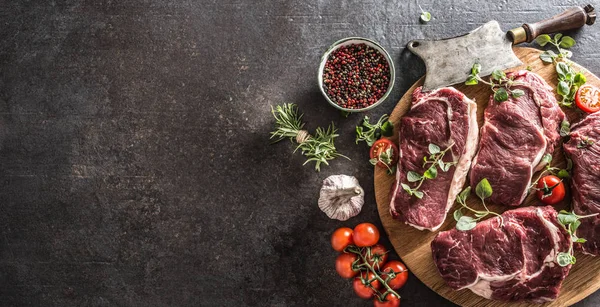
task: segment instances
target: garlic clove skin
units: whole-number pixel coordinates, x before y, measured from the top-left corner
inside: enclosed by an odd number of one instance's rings
[[[364,191],[355,177],[346,175],[332,175],[325,179],[321,188],[318,203],[319,207],[329,218],[344,221],[359,214],[364,204]]]

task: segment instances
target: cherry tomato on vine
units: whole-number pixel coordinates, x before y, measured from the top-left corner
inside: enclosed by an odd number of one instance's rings
[[[390,140],[385,138],[383,138],[376,141],[372,146],[370,150],[370,159],[375,159],[379,160],[376,165],[383,168],[388,168],[394,166],[398,161],[399,151],[397,145]],[[386,153],[391,147],[391,156],[387,155]],[[387,161],[388,165],[386,166],[383,161]]]
[[[558,203],[564,199],[565,195],[565,189],[564,184],[561,179],[553,175],[549,175],[545,176],[538,181],[536,188],[538,189],[537,194],[538,199],[540,199],[542,203],[549,205],[553,205]]]
[[[357,275],[358,271],[353,270],[353,264],[357,261],[358,257],[356,254],[346,253],[341,253],[336,259],[335,266],[337,271],[340,276],[344,278],[349,279]]]
[[[379,240],[380,235],[378,230],[376,226],[370,223],[361,223],[354,228],[353,235],[354,244],[359,247],[365,247],[375,245]]]
[[[367,273],[362,271],[359,276],[354,278],[353,283],[353,288],[356,294],[361,298],[366,299],[371,299],[374,295],[374,291],[367,283],[372,280],[371,285],[373,288],[378,289],[380,288],[381,284],[377,279],[373,280],[375,276],[372,272]]]
[[[585,84],[581,86],[576,93],[575,100],[577,107],[587,113],[592,113],[596,112],[600,110],[600,89],[594,86]]]
[[[367,261],[371,266],[375,266],[375,269],[381,268],[386,262],[388,258],[388,252],[384,246],[380,244],[375,244],[370,248],[371,252],[370,255],[367,255],[365,250],[365,257]]]
[[[345,248],[349,245],[353,244],[353,236],[352,238],[353,230],[350,228],[346,227],[342,227],[335,230],[331,238],[331,244],[334,250],[338,251],[339,252],[343,252]]]
[[[400,305],[400,298],[399,298],[395,295],[391,293],[388,293],[385,298],[385,302],[380,301],[377,297],[374,300],[374,306],[377,307],[399,307]]]
[[[388,285],[395,290],[403,287],[407,280],[408,276],[408,271],[403,263],[399,261],[393,260],[387,263],[383,266],[382,273],[382,277],[385,281],[388,276],[392,276],[391,272],[393,271],[396,276],[388,281]]]

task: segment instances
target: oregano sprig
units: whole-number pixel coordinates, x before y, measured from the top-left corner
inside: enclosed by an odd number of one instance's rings
[[[424,159],[423,168],[427,169],[422,175],[414,171],[408,171],[406,176],[409,183],[416,183],[416,187],[412,188],[406,183],[401,183],[401,186],[409,195],[414,196],[420,199],[424,196],[423,192],[419,190],[425,180],[437,178],[438,172],[438,166],[442,172],[447,172],[451,166],[456,164],[458,162],[443,162],[443,158],[447,151],[451,149],[454,145],[454,142],[442,151],[438,145],[432,143],[428,145],[429,157],[424,156],[423,161]]]
[[[475,85],[481,83],[488,85],[494,93],[494,100],[498,102],[502,102],[508,100],[509,95],[515,98],[522,97],[525,93],[522,89],[512,89],[512,86],[518,85],[522,84],[519,82],[515,82],[512,77],[508,78],[505,73],[501,70],[494,70],[488,82],[478,76],[481,71],[481,64],[475,63],[471,69],[471,73],[465,82],[465,85]]]
[[[570,178],[570,172],[572,168],[572,160],[567,157],[567,166],[563,169],[556,167],[551,166],[552,159],[553,159],[551,154],[545,154],[542,158],[541,163],[545,163],[545,168],[541,171],[536,180],[531,183],[529,190],[534,189],[536,185],[543,176],[549,173],[558,177],[561,179]]]
[[[389,120],[389,116],[385,114],[374,124],[370,124],[368,115],[364,117],[362,125],[356,126],[356,145],[361,141],[365,141],[368,146],[372,146],[381,136],[386,136],[388,137],[393,135],[393,131],[394,125]]]
[[[559,104],[566,107],[572,107],[573,105],[575,95],[580,86],[586,83],[586,77],[580,72],[575,72],[572,67],[572,62],[568,59],[572,56],[572,52],[567,49],[575,45],[575,40],[569,36],[563,36],[560,32],[553,37],[545,34],[539,36],[534,40],[537,44],[543,47],[549,44],[553,45],[559,53],[557,54],[551,50],[546,50],[540,54],[540,58],[544,63],[555,64],[555,66],[558,78],[557,92],[562,98]]]
[[[395,165],[391,165],[394,159],[394,155],[395,155],[393,146],[389,146],[385,151],[381,152],[378,156],[374,158],[369,160],[370,163],[375,166],[379,163],[384,164],[387,169],[387,173],[391,175],[395,173],[396,167]]]
[[[576,259],[573,253],[573,243],[585,243],[586,239],[577,237],[576,232],[581,223],[580,219],[592,217],[598,215],[598,213],[589,215],[581,216],[578,215],[573,212],[569,212],[565,210],[561,210],[558,215],[558,219],[559,223],[565,227],[570,236],[570,246],[568,252],[559,252],[556,257],[556,260],[559,265],[563,267],[572,264],[576,264]]]
[[[485,199],[491,197],[493,190],[488,180],[484,178],[476,185],[476,194],[480,199],[485,210],[486,211],[476,210],[468,206],[466,203],[471,191],[471,187],[469,186],[462,191],[458,196],[456,200],[461,206],[461,208],[455,210],[453,215],[455,220],[457,221],[456,228],[461,231],[467,231],[473,229],[480,220],[491,214],[499,217],[501,221],[501,228],[503,225],[503,217],[497,213],[489,210],[485,203]],[[475,216],[475,218],[470,216],[464,215],[462,211],[463,208],[472,212]]]

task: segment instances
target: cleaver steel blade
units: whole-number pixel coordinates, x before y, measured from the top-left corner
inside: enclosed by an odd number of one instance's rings
[[[466,34],[458,37],[439,40],[413,40],[408,43],[408,49],[422,59],[426,66],[426,75],[423,88],[428,91],[458,83],[465,82],[470,74],[472,65],[479,62],[482,67],[480,76],[487,76],[497,69],[503,70],[523,64],[512,51],[513,42],[506,33],[502,31],[498,22],[493,20]]]

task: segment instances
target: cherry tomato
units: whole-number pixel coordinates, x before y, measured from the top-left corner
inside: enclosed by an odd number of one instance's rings
[[[391,293],[388,293],[385,298],[385,302],[382,302],[377,298],[374,299],[374,306],[377,307],[399,307],[400,305],[400,298],[399,298],[395,295]]]
[[[370,251],[370,255],[367,255],[365,250],[365,256],[367,260],[367,261],[370,265],[375,266],[375,269],[378,269],[384,265],[388,258],[388,252],[384,246],[380,244],[376,244],[370,248],[371,252]]]
[[[372,280],[371,285],[374,289],[379,289],[381,284],[377,279],[373,280],[374,274],[371,272],[367,273],[362,271],[359,277],[354,278],[353,283],[353,288],[356,294],[361,298],[365,299],[369,299],[373,297],[374,293],[373,289],[367,285],[368,281]]]
[[[549,205],[553,205],[558,203],[564,199],[565,195],[565,188],[563,183],[561,179],[556,176],[548,175],[540,179],[537,184],[537,197],[545,204]]]
[[[356,246],[361,247],[365,247],[375,245],[379,240],[380,235],[378,230],[376,226],[370,223],[361,223],[354,228],[353,235],[353,239]]]
[[[399,151],[397,145],[390,140],[385,138],[383,138],[376,141],[372,146],[370,150],[370,159],[379,159],[376,165],[383,168],[387,169],[393,167],[398,161]],[[385,153],[390,147],[392,153],[391,157],[387,157],[389,160],[387,167],[382,161],[386,161]]]
[[[349,279],[355,276],[359,272],[354,270],[353,269],[353,264],[358,258],[357,254],[345,253],[341,253],[336,259],[335,266],[337,271],[340,276],[344,278]]]
[[[391,288],[395,290],[403,287],[407,280],[408,276],[408,271],[403,263],[399,261],[393,260],[385,264],[382,270],[382,277],[384,280],[391,274],[392,270],[396,276],[389,280],[388,284]]]
[[[334,231],[331,238],[331,244],[334,250],[338,251],[339,252],[343,252],[346,247],[354,243],[352,238],[353,230],[350,228],[346,227],[342,227]]]
[[[592,113],[596,112],[600,110],[600,89],[594,86],[586,84],[580,87],[577,92],[575,96],[575,100],[577,107],[584,111],[588,113]]]

